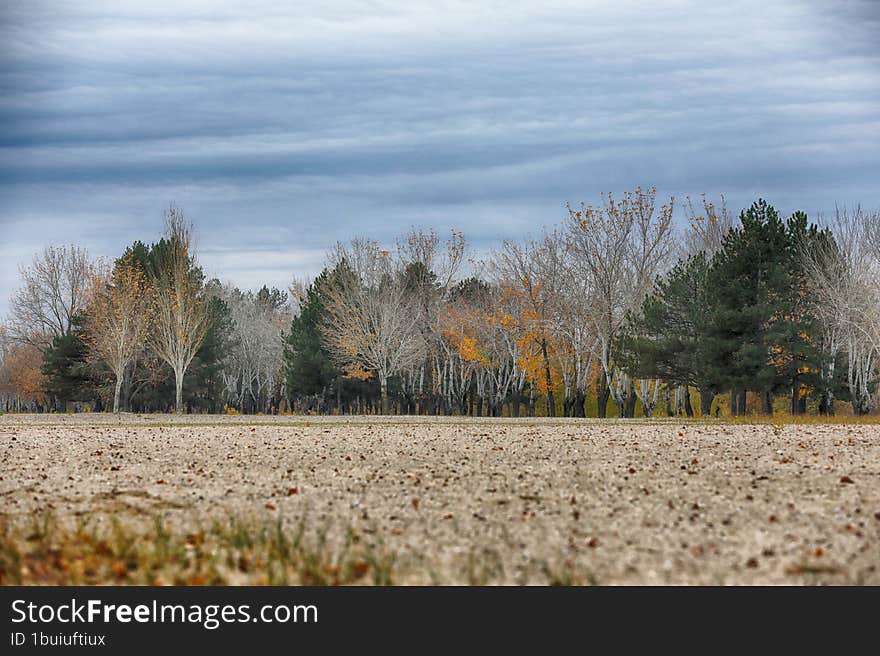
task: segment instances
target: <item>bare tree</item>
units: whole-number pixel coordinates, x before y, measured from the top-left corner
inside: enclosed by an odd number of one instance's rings
[[[701,194],[701,208],[696,208],[690,196],[685,198],[684,207],[688,221],[688,225],[683,242],[683,257],[703,252],[710,257],[720,250],[726,235],[736,224],[736,220],[730,213],[723,195],[718,205],[708,199],[707,194]]]
[[[224,360],[222,374],[227,397],[233,405],[244,410],[270,410],[272,396],[281,373],[283,346],[283,328],[290,325],[290,305],[285,292],[263,293],[243,292],[227,284],[214,292],[229,308],[231,323],[228,341],[229,348]]]
[[[204,291],[201,272],[196,265],[195,258],[191,251],[192,243],[192,227],[186,220],[181,209],[171,207],[165,213],[166,225],[165,240],[168,247],[157,276],[153,296],[154,327],[150,335],[149,344],[156,354],[173,369],[175,377],[175,412],[183,412],[182,390],[185,373],[202,344],[209,328],[210,322],[208,306]]]
[[[111,369],[115,377],[113,413],[119,412],[120,395],[126,370],[142,350],[149,332],[149,292],[145,273],[133,257],[129,256],[116,264],[112,271],[101,271],[94,277],[90,290],[90,300],[86,324],[86,338],[93,354]]]
[[[440,318],[441,341],[439,351],[435,358],[438,382],[438,392],[447,411],[458,409],[463,415],[468,413],[467,402],[468,393],[478,388],[484,392],[485,359],[479,351],[480,327],[484,316],[497,301],[496,289],[479,279],[472,277],[456,285],[443,309]],[[471,405],[482,407],[481,396],[478,402]],[[476,401],[475,395],[471,393],[471,401]]]
[[[599,395],[599,414],[604,417],[604,406],[610,394],[622,416],[632,416],[637,390],[628,374],[617,367],[615,347],[627,314],[640,303],[656,278],[667,266],[673,249],[673,198],[658,209],[656,205],[656,189],[625,192],[619,202],[610,194],[605,195],[603,206],[598,208],[583,204],[576,210],[568,205],[569,216],[567,224],[569,243],[574,260],[573,265],[578,273],[588,279],[593,296],[591,302],[595,332],[596,356],[601,368]],[[643,400],[647,411],[650,404],[647,387],[639,386],[645,393]]]
[[[288,288],[288,298],[287,309],[289,314],[288,319],[291,320],[300,315],[303,305],[306,304],[310,282],[307,278],[294,277],[291,282]]]
[[[874,249],[873,241],[879,219],[857,207],[851,210],[838,208],[833,219],[827,227],[832,237],[808,241],[799,245],[801,260],[809,281],[813,308],[823,327],[824,344],[827,348],[825,369],[821,373],[828,383],[824,392],[826,407],[833,408],[833,397],[830,382],[833,378],[835,359],[841,348],[847,351],[847,379],[853,409],[856,414],[864,414],[870,411],[874,402],[869,386],[874,376],[874,370],[880,360],[880,257]]]
[[[10,300],[10,318],[8,325],[9,333],[16,341],[30,343],[43,350],[51,344],[53,338],[70,334],[74,315],[84,307],[88,287],[94,268],[87,251],[83,248],[73,245],[63,246],[46,246],[41,253],[35,255],[30,266],[19,268],[22,284]]]
[[[323,333],[328,347],[342,367],[351,375],[361,375],[366,372],[377,377],[380,385],[383,413],[389,413],[388,379],[423,360],[425,353],[425,341],[419,329],[419,315],[407,290],[406,278],[399,261],[387,250],[381,250],[376,242],[368,239],[353,239],[348,246],[339,243],[330,255],[330,264],[337,268],[328,288],[327,313]]]
[[[488,385],[487,396],[489,403],[489,413],[493,416],[501,416],[503,404],[510,395],[516,397],[511,407],[511,414],[518,415],[517,405],[525,379],[524,372],[522,367],[521,336],[517,320],[506,312],[503,303],[487,309],[480,317],[480,343],[482,344],[483,366],[486,372]]]
[[[867,243],[873,253],[874,258],[876,262],[880,262],[880,210],[868,214],[864,214],[865,228],[865,235]]]
[[[4,324],[0,323],[0,401],[7,412],[10,409],[12,402],[15,397],[15,391],[12,384],[12,373],[9,361],[9,357],[13,351],[14,343],[8,330]]]
[[[590,303],[593,295],[590,285],[591,281],[589,277],[579,275],[573,266],[571,254],[566,248],[565,272],[560,289],[560,301],[554,315],[551,329],[554,339],[556,357],[563,385],[565,414],[574,417],[585,417],[585,403],[590,383],[590,377],[596,350],[596,336]]]
[[[462,233],[453,230],[444,247],[434,229],[422,230],[413,229],[398,242],[397,249],[406,279],[407,291],[418,319],[417,325],[425,344],[425,358],[422,362],[412,364],[404,374],[404,389],[408,402],[414,406],[417,400],[423,408],[440,404],[440,382],[438,375],[443,366],[438,360],[445,355],[444,342],[441,332],[441,313],[445,310],[466,252],[466,244]]]

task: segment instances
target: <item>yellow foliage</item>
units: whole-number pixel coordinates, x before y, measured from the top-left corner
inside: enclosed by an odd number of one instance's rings
[[[446,329],[441,332],[455,349],[461,359],[467,362],[475,363],[484,366],[489,366],[490,362],[480,349],[476,338],[452,329]]]
[[[365,370],[355,365],[346,367],[344,377],[349,379],[353,379],[363,381],[370,379],[374,374],[370,371]]]

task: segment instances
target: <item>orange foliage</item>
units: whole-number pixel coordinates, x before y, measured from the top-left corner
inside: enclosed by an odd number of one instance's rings
[[[117,372],[126,366],[141,347],[147,335],[148,323],[146,319],[149,301],[149,293],[146,275],[133,255],[129,254],[113,268],[109,275],[96,275],[91,279],[88,293],[90,304],[87,326],[84,338],[95,354]]]
[[[556,348],[556,344],[548,330],[544,326],[540,314],[535,308],[540,306],[541,282],[530,285],[528,279],[524,277],[521,281],[522,289],[505,286],[502,290],[501,305],[506,311],[499,313],[497,320],[504,329],[518,330],[517,342],[520,354],[518,365],[525,373],[527,379],[539,393],[546,395],[561,384],[561,374],[554,361],[553,354]],[[548,385],[545,362],[542,345],[546,346],[548,358],[550,362],[550,380]],[[515,313],[519,318],[514,318]]]
[[[490,366],[488,358],[481,351],[479,347],[477,338],[466,334],[463,330],[459,331],[452,329],[443,329],[442,334],[456,350],[460,358],[467,362],[478,364],[482,366]]]
[[[23,344],[13,348],[6,360],[6,365],[10,371],[10,383],[14,392],[22,398],[40,403],[45,402],[44,385],[44,378],[41,369],[43,363],[41,351],[35,345]]]
[[[345,368],[344,378],[366,381],[373,376],[372,372],[353,365]]]

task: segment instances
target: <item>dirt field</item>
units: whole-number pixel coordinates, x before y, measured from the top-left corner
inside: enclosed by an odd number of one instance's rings
[[[720,584],[880,584],[880,425],[741,425],[540,420],[328,419],[77,415],[0,417],[4,549],[0,569],[3,582],[114,582],[473,583]],[[91,560],[86,548],[109,554],[110,565]],[[78,545],[70,558],[63,553],[67,543]]]

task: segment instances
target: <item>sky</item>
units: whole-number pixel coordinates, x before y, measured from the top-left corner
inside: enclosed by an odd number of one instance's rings
[[[0,318],[18,281],[17,269],[46,244],[81,243],[95,256],[114,257],[133,240],[154,241],[162,231],[162,210],[174,202],[195,223],[200,260],[207,273],[252,289],[265,283],[281,287],[320,271],[325,253],[336,241],[366,235],[387,244],[413,226],[463,230],[477,253],[563,221],[566,201],[598,203],[602,193],[656,185],[659,195],[725,197],[734,213],[761,196],[782,211],[829,215],[838,204],[880,209],[880,2],[873,0],[710,0],[486,2],[258,2],[55,2],[6,0],[0,8]]]

